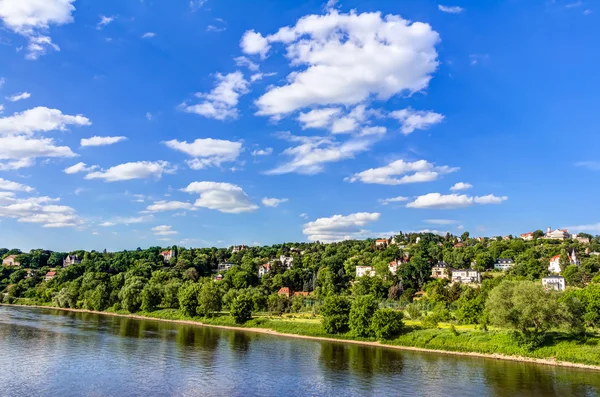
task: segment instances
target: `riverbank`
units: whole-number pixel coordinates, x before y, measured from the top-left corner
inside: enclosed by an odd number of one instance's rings
[[[501,332],[465,331],[456,333],[443,329],[412,330],[394,340],[383,342],[366,339],[358,339],[347,336],[327,336],[320,328],[318,320],[288,319],[276,320],[264,317],[257,317],[244,326],[234,325],[229,317],[221,317],[210,319],[186,319],[176,310],[160,310],[155,312],[135,314],[126,313],[100,312],[81,309],[60,308],[52,306],[3,304],[1,306],[31,307],[64,311],[123,317],[142,320],[151,320],[196,326],[210,327],[228,330],[252,332],[274,336],[330,342],[345,343],[401,350],[482,358],[498,360],[505,360],[600,371],[600,350],[597,337],[585,342],[571,341],[559,341],[556,345],[543,347],[525,354],[505,354],[508,334]],[[520,347],[512,346],[512,351],[524,351]],[[569,361],[562,358],[569,357]]]

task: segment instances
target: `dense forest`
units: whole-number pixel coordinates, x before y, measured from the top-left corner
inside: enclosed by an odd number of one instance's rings
[[[366,337],[370,332],[367,324],[378,322],[382,328],[395,310],[406,317],[434,326],[439,322],[486,325],[493,324],[513,328],[523,336],[539,335],[551,328],[563,327],[576,334],[600,327],[600,237],[589,236],[588,245],[572,239],[562,241],[539,238],[529,241],[516,238],[471,239],[466,232],[462,236],[426,234],[401,234],[381,245],[372,240],[331,243],[294,243],[261,247],[199,248],[168,247],[173,256],[166,261],[161,247],[119,252],[53,252],[39,249],[24,253],[18,250],[0,249],[0,257],[14,256],[20,267],[4,266],[0,268],[0,288],[5,303],[53,304],[60,307],[132,312],[149,312],[159,309],[179,309],[183,315],[208,317],[221,313],[230,313],[241,321],[250,318],[251,313],[268,312],[275,314],[305,312],[324,315],[324,327],[331,333],[347,332],[349,328]],[[482,283],[470,286],[430,277],[432,267],[442,260],[454,269],[474,268],[482,272]],[[557,255],[561,257],[561,273],[568,286],[566,292],[544,291],[540,279],[548,274],[549,259]],[[516,264],[506,273],[493,269],[497,258],[512,258]],[[376,275],[356,278],[356,266],[373,266]],[[366,323],[359,324],[350,312],[360,310],[370,312]],[[68,255],[77,256],[81,262],[63,268],[63,260]],[[568,254],[576,251],[580,265],[570,265]],[[400,260],[396,274],[390,273],[389,262]],[[268,263],[270,272],[259,277],[259,268]],[[385,311],[375,315],[378,308]],[[291,293],[277,293],[283,289]]]

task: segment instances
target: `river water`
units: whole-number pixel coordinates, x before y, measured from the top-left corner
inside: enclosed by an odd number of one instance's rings
[[[596,372],[505,361],[402,351],[373,347],[305,340],[152,321],[54,310],[0,306],[0,396],[294,396],[545,396],[600,396],[600,373]]]

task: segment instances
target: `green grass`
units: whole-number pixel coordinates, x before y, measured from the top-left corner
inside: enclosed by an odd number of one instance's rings
[[[547,342],[542,346],[531,350],[514,342],[509,330],[491,329],[487,332],[477,329],[473,325],[455,326],[458,335],[450,329],[451,324],[442,323],[436,329],[423,329],[419,321],[405,320],[406,329],[404,333],[394,340],[382,341],[383,344],[389,345],[457,352],[471,352],[489,354],[499,354],[532,358],[548,359],[600,366],[600,337],[596,334],[583,339],[576,339],[565,333],[555,332],[548,335]],[[373,339],[357,338],[350,334],[330,335],[323,331],[319,318],[309,314],[297,314],[280,316],[272,316],[265,313],[255,314],[253,319],[242,325],[235,324],[234,319],[224,312],[212,318],[189,317],[184,315],[177,309],[162,309],[152,312],[139,312],[134,314],[145,317],[168,320],[176,320],[195,321],[212,325],[245,328],[258,328],[271,330],[286,334],[332,338],[343,340],[376,341]],[[20,298],[15,304],[32,305],[40,305]],[[116,314],[131,314],[123,309]],[[42,306],[52,307],[51,303]]]

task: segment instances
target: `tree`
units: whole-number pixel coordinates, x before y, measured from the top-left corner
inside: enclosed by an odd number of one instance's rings
[[[121,300],[121,304],[123,308],[132,313],[136,312],[140,309],[141,303],[141,293],[144,287],[144,278],[137,276],[133,276],[125,282],[124,286],[121,290],[119,294],[119,299]]]
[[[157,306],[161,304],[163,292],[161,288],[157,285],[151,284],[147,284],[144,288],[141,293],[141,308],[143,311],[150,312],[156,310]]]
[[[339,334],[347,332],[349,329],[350,301],[346,297],[338,296],[329,296],[324,301],[320,309],[320,313],[322,316],[322,326],[326,333],[333,334]]]
[[[565,323],[564,313],[568,311],[563,304],[559,302],[558,298],[560,294],[555,291],[545,291],[539,282],[519,281],[504,281],[491,291],[486,306],[491,322],[497,326],[513,328],[521,336],[523,341],[536,345],[542,342],[546,332],[552,328]]]
[[[210,317],[216,312],[220,311],[222,306],[222,294],[216,282],[206,282],[202,287],[198,296],[198,306],[197,311],[199,315],[206,317]]]
[[[367,337],[371,335],[371,320],[378,307],[376,299],[370,295],[358,296],[352,303],[349,318],[349,325],[353,334],[360,337]]]
[[[178,298],[179,303],[181,312],[185,315],[192,317],[197,315],[198,299],[201,288],[199,284],[195,283],[188,282],[179,289]]]
[[[194,268],[189,268],[185,270],[183,274],[183,279],[185,280],[189,280],[193,282],[196,282],[198,279],[198,273],[196,269]]]
[[[399,311],[383,308],[385,309],[377,309],[373,315],[371,323],[372,331],[378,339],[390,339],[400,334],[404,326],[403,321],[403,313]]]
[[[231,305],[231,315],[234,319],[237,324],[242,324],[250,320],[252,316],[253,301],[248,295],[242,294],[235,299]]]
[[[539,230],[534,231],[533,233],[533,237],[534,239],[538,239],[544,236],[546,234],[543,231],[538,229]]]

